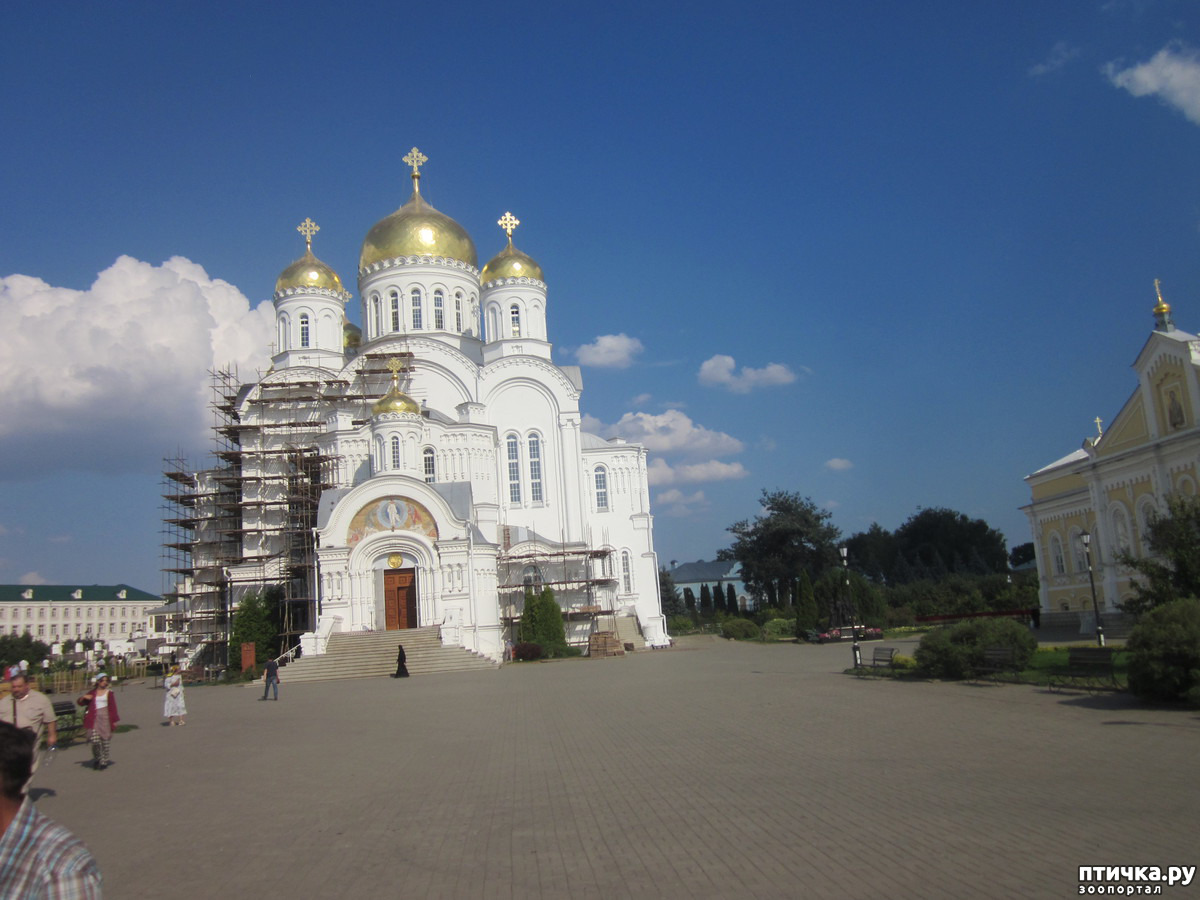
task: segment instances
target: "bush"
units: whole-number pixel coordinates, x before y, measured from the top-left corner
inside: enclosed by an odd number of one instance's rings
[[[755,623],[749,620],[738,618],[730,618],[722,624],[722,636],[728,639],[737,640],[758,640],[761,636],[761,630]]]
[[[917,662],[914,657],[900,654],[896,654],[893,658],[892,664],[892,668],[897,671],[904,672],[909,672],[917,670]]]
[[[786,637],[793,638],[796,632],[796,620],[792,619],[782,619],[776,618],[768,621],[763,628],[763,632],[765,636],[777,639]]]
[[[542,647],[536,643],[528,642],[521,642],[514,645],[512,652],[514,661],[531,661],[541,659],[543,655]]]
[[[699,630],[697,625],[691,616],[685,615],[671,616],[668,622],[668,632],[677,635],[689,634],[694,633]]]
[[[918,668],[927,676],[952,679],[964,678],[983,664],[984,649],[994,647],[1013,648],[1018,669],[1026,668],[1037,646],[1036,640],[1025,626],[1011,619],[976,619],[931,632],[923,638],[915,654]]]
[[[1125,648],[1129,651],[1128,678],[1130,690],[1138,697],[1151,700],[1184,701],[1194,706],[1200,706],[1200,600],[1193,598],[1170,602],[1146,612],[1133,630]]]

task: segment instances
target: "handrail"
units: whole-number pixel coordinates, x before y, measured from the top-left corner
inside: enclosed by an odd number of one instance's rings
[[[301,646],[299,643],[275,659],[276,664],[282,664],[285,660],[288,662],[294,661],[296,654],[301,650]]]

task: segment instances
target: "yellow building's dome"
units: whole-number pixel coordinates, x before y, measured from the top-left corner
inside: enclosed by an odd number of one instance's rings
[[[359,268],[390,258],[417,256],[444,257],[461,261],[473,267],[477,267],[477,255],[474,243],[464,228],[452,219],[434,208],[414,189],[413,195],[405,205],[373,226],[363,242]]]
[[[480,277],[481,284],[503,278],[526,277],[544,282],[544,275],[540,266],[526,254],[515,248],[510,237],[507,246],[483,267]]]
[[[286,268],[277,279],[275,290],[279,292],[289,289],[326,289],[340,293],[345,292],[340,279],[335,271],[312,254],[311,249],[307,249],[304,255]]]
[[[387,393],[372,406],[372,416],[389,413],[401,413],[420,414],[420,407],[414,400],[399,390],[394,383]]]

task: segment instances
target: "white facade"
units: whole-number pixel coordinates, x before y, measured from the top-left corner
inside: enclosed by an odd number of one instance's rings
[[[228,469],[199,476],[199,483],[236,492],[239,527],[218,527],[212,546],[237,544],[234,563],[225,569],[232,587],[289,582],[297,609],[308,603],[307,631],[298,636],[304,653],[321,653],[333,632],[440,626],[442,641],[500,659],[527,584],[548,584],[571,619],[574,639],[582,640],[599,615],[633,615],[651,646],[666,645],[650,516],[645,448],[581,431],[581,372],[552,363],[547,292],[540,267],[511,244],[514,221],[506,214],[509,245],[480,271],[467,232],[423,201],[415,168],[411,201],[373,227],[364,242],[358,275],[362,331],[346,323],[340,278],[311,254],[312,223],[306,223],[310,250],[280,276],[275,296],[278,351],[268,374],[230,395]],[[205,523],[202,514],[192,555],[196,572],[206,569]]]
[[[77,641],[102,641],[106,644],[145,636],[149,618],[148,611],[162,603],[159,598],[142,591],[122,585],[77,587],[56,585],[22,586],[0,585],[0,634],[14,636],[25,634],[50,645],[62,642],[72,645]]]

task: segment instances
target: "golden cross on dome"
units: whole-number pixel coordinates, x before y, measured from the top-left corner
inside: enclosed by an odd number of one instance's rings
[[[1096,417],[1094,421],[1097,428],[1098,436],[1103,438],[1102,421],[1103,421],[1100,417]]]
[[[392,372],[394,381],[398,379],[398,373],[405,368],[405,364],[396,357],[391,357],[386,364],[386,367]]]
[[[404,158],[401,160],[411,166],[415,177],[420,177],[419,168],[429,159],[424,155],[414,146]]]
[[[308,217],[296,229],[305,237],[307,250],[311,251],[312,238],[315,233],[320,230],[319,226]]]
[[[1154,282],[1155,287],[1158,300],[1158,305],[1161,307],[1166,305],[1161,293],[1160,283],[1160,279],[1156,278]]]
[[[504,215],[498,220],[498,224],[506,233],[511,240],[512,234],[515,229],[520,223],[510,212],[506,211]]]

